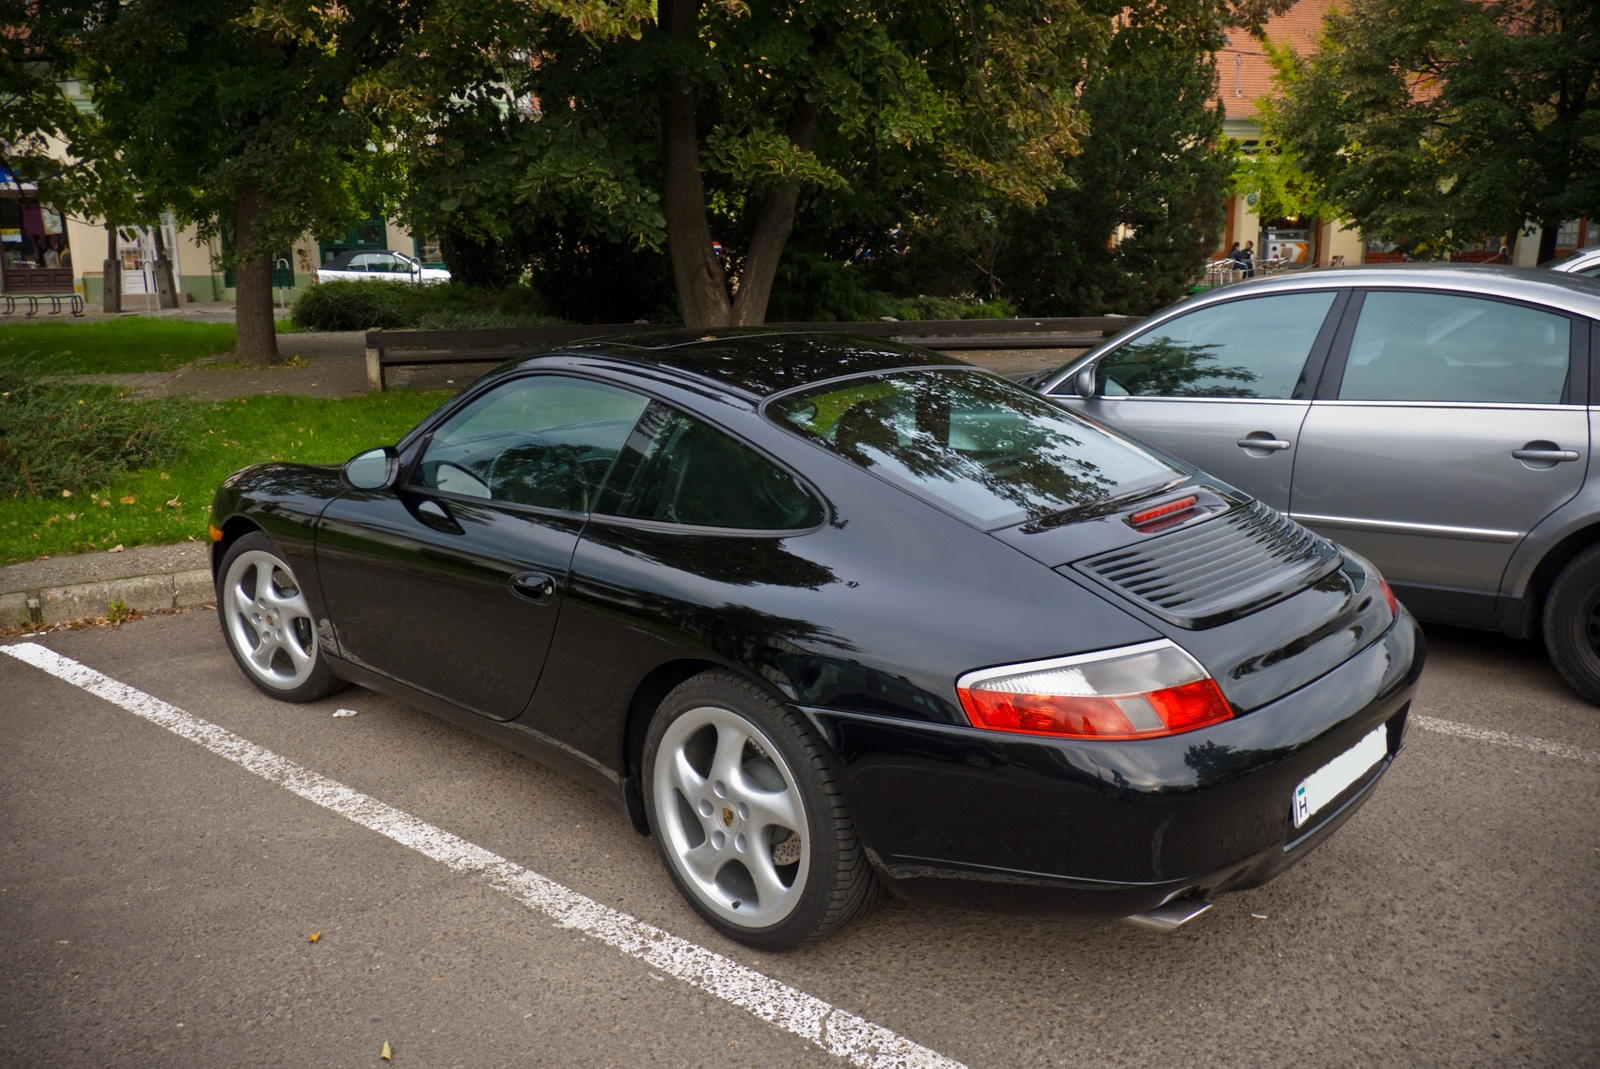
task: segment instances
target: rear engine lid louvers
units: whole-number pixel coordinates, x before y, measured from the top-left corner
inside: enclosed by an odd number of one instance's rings
[[[1185,629],[1201,629],[1235,618],[1302,591],[1337,568],[1342,556],[1331,543],[1261,503],[1253,501],[1223,515],[1063,566],[1110,588],[1160,618]]]

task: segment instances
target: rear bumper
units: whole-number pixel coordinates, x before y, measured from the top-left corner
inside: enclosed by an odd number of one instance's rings
[[[842,787],[874,863],[893,891],[908,899],[988,910],[1037,912],[1062,910],[1112,916],[1141,912],[1184,895],[1206,895],[1260,885],[1300,861],[1365,803],[1402,746],[1408,707],[1423,663],[1422,635],[1410,615],[1402,615],[1384,635],[1335,670],[1281,699],[1211,728],[1161,739],[1110,742],[1056,741],[810,709],[808,713],[832,744],[843,770]],[[1292,794],[1301,780],[1347,750],[1381,723],[1387,726],[1387,752],[1375,767],[1296,829],[1292,817]]]

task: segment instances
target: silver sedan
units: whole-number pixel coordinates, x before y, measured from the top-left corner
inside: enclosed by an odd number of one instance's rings
[[[1588,479],[1600,381],[1590,362],[1600,356],[1600,280],[1526,268],[1415,264],[1294,273],[1222,288],[1171,307],[1036,382],[1035,387],[1071,409],[1131,434],[1218,476],[1375,561],[1408,606],[1422,619],[1503,631],[1515,637],[1542,637],[1556,667],[1579,692],[1600,704],[1600,479]]]

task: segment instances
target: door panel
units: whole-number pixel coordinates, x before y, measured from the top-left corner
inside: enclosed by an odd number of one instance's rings
[[[1394,581],[1491,596],[1498,589],[1506,564],[1525,533],[1576,493],[1584,481],[1590,448],[1588,411],[1581,405],[1561,403],[1570,390],[1572,321],[1564,315],[1484,296],[1433,291],[1373,289],[1361,296],[1351,341],[1330,355],[1328,372],[1302,428],[1291,498],[1294,517],[1369,556]]]
[[[1588,415],[1575,407],[1414,406],[1376,403],[1314,402],[1302,431],[1290,507],[1296,519],[1367,556],[1392,580],[1492,592],[1497,589],[1509,555],[1530,528],[1577,492],[1584,479],[1589,453]],[[1546,442],[1575,457],[1558,462],[1524,461],[1511,455],[1532,443]]]
[[[527,514],[489,502],[430,495],[408,489],[345,495],[323,514],[318,541],[318,569],[341,655],[356,664],[494,719],[511,719],[523,710],[537,681],[547,653],[583,518]],[[548,592],[528,574],[549,577]]]
[[[1299,433],[1321,364],[1344,306],[1345,293],[1330,289],[1249,297],[1206,304],[1156,324],[1099,358],[1095,365],[1096,396],[1086,400],[1074,394],[1071,381],[1059,384],[1054,399],[1066,406],[1152,444],[1232,484],[1279,510],[1288,508]]]
[[[1140,397],[1097,397],[1087,400],[1074,396],[1054,398],[1075,412],[1107,424],[1197,466],[1279,510],[1287,510],[1301,424],[1309,406],[1305,401],[1220,401]],[[1261,442],[1259,446],[1240,447],[1239,441]]]
[[[504,380],[467,399],[428,435],[404,485],[396,490],[351,493],[333,503],[324,513],[318,545],[320,575],[342,655],[360,665],[495,719],[515,718],[526,707],[547,654],[575,548],[596,493],[648,400],[641,395],[603,383],[558,374],[532,374]]]

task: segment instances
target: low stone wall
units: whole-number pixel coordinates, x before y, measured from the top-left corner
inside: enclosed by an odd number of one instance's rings
[[[198,542],[169,546],[139,547],[130,550],[45,559],[0,569],[0,628],[107,616],[112,602],[121,602],[127,609],[147,611],[194,607],[212,603],[215,597],[207,545]]]

